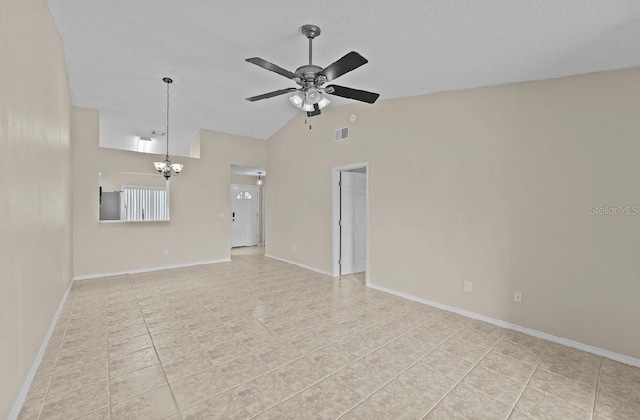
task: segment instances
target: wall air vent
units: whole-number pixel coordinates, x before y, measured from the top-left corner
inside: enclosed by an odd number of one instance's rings
[[[345,140],[349,138],[349,127],[344,127],[334,131],[334,142],[339,142]]]

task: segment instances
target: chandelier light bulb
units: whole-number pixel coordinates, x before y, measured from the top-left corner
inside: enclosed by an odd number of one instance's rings
[[[320,93],[316,88],[312,87],[307,90],[306,95],[306,102],[310,103],[311,105],[315,104],[319,102],[321,98],[321,94]]]
[[[322,109],[331,103],[331,101],[323,94],[321,94],[321,97],[318,103],[319,108]]]
[[[300,108],[302,107],[304,103],[305,97],[300,91],[297,91],[294,95],[289,98],[291,102],[295,107]]]

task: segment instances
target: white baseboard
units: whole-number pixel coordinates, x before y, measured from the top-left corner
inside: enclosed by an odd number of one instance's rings
[[[270,255],[265,254],[265,258],[266,257],[297,266],[311,271],[330,276],[333,276],[332,273],[313,267],[282,258]]]
[[[632,366],[640,367],[640,359],[635,358],[617,353],[597,347],[553,335],[504,321],[492,318],[479,314],[437,302],[424,299],[402,292],[397,291],[381,286],[369,283],[370,288],[434,307],[461,315],[470,318],[486,322],[503,328],[512,330],[562,345],[580,350],[600,356]]]
[[[230,262],[232,259],[223,259],[219,260],[214,260],[190,263],[183,264],[179,264],[155,267],[150,267],[139,269],[129,270],[125,271],[95,274],[76,276],[72,279],[75,281],[79,281],[98,278],[105,277],[110,277],[128,274],[133,274],[157,271],[162,270],[180,268],[201,265],[215,264],[219,263]]]
[[[45,352],[52,334],[63,308],[72,287],[74,281],[69,281],[69,284],[57,309],[52,320],[39,350],[28,374],[14,403],[11,411],[8,416],[8,420],[13,420],[17,419],[19,413],[22,408],[28,392]]]

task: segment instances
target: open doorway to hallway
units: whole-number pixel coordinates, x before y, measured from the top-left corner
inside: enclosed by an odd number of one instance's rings
[[[264,246],[257,245],[259,246],[254,246],[240,247],[232,248],[231,253],[232,258],[241,256],[242,257],[246,256],[255,257],[260,257],[264,256]]]
[[[334,248],[333,256],[334,260],[333,269],[333,275],[356,280],[364,284],[368,284],[368,205],[369,201],[368,172],[368,163],[362,163],[333,168],[333,226]]]
[[[264,168],[235,164],[231,164],[230,189],[231,241],[232,255],[245,255],[263,252],[264,246],[264,208],[263,197],[266,173]]]

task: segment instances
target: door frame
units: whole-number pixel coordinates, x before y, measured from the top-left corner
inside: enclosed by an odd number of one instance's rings
[[[261,246],[266,246],[266,222],[267,208],[266,204],[267,196],[267,187],[262,185],[262,211],[259,218],[262,234],[262,241]]]
[[[233,248],[233,205],[231,195],[232,197],[231,191],[232,193],[234,187],[241,187],[245,188],[256,189],[257,193],[256,201],[257,203],[256,228],[256,246],[260,246],[259,239],[260,219],[262,214],[260,210],[260,201],[261,197],[260,190],[259,186],[255,185],[239,184],[231,184],[229,192],[230,202],[229,214],[230,226],[230,240],[231,244],[230,249]]]
[[[340,178],[340,172],[356,169],[365,168],[366,174],[366,238],[365,242],[366,256],[365,286],[369,288],[370,278],[370,258],[369,254],[370,248],[370,238],[369,231],[370,227],[369,212],[369,185],[370,171],[368,162],[364,162],[334,167],[332,169],[332,273],[333,277],[340,277],[340,268],[339,264],[340,256],[340,228],[339,224],[340,216],[340,188],[339,184]]]

